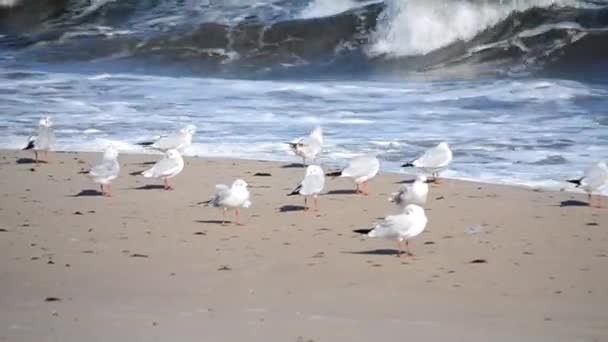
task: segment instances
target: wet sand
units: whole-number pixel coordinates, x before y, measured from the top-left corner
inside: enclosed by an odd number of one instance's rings
[[[405,176],[383,173],[370,183],[371,196],[352,195],[353,184],[345,179],[328,180],[318,213],[302,211],[303,198],[286,196],[303,176],[303,168],[273,162],[188,158],[183,173],[172,180],[175,191],[162,191],[161,182],[128,175],[160,157],[155,155],[120,155],[121,175],[114,183],[112,198],[98,196],[98,187],[79,172],[101,154],[79,153],[51,153],[49,165],[30,164],[31,153],[0,150],[0,341],[107,341],[111,339],[134,341],[354,341],[420,339],[433,341],[607,341],[608,337],[608,209],[587,208],[585,195],[449,180],[439,186],[432,186],[427,207],[428,229],[412,243],[416,257],[395,257],[395,246],[389,241],[366,238],[354,230],[369,228],[376,219],[399,210],[386,200]],[[239,176],[250,184],[253,206],[241,212],[244,226],[220,225],[221,211],[198,204],[208,199],[217,183],[229,183]],[[469,233],[471,227],[480,228],[478,233]]]

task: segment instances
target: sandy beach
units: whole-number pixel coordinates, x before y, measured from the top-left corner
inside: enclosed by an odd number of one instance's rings
[[[50,153],[51,164],[30,164],[30,152],[1,150],[0,155],[0,341],[368,341],[373,340],[480,341],[608,341],[608,210],[586,207],[586,195],[449,180],[431,188],[427,209],[428,229],[412,243],[416,257],[396,257],[393,242],[369,238],[353,231],[370,227],[378,219],[399,210],[386,199],[405,177],[397,174],[382,174],[370,182],[371,196],[352,195],[353,184],[344,178],[327,181],[319,212],[302,212],[303,198],[286,196],[303,176],[304,169],[278,162],[187,158],[184,172],[172,180],[175,191],[162,191],[161,182],[128,175],[157,159],[159,155],[120,155],[121,175],[113,184],[113,198],[98,196],[98,187],[79,172],[101,156],[96,153]],[[243,226],[220,225],[221,211],[198,204],[208,199],[217,183],[229,183],[239,176],[250,184],[253,206],[242,211]]]

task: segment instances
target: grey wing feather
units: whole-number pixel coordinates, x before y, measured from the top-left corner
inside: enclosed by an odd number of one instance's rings
[[[444,166],[447,164],[449,157],[447,152],[440,149],[434,148],[427,151],[419,158],[414,162],[417,167],[439,167]]]
[[[301,188],[299,191],[299,193],[306,196],[320,193],[323,189],[325,180],[323,176],[319,175],[312,175],[305,177],[301,184]]]
[[[223,203],[227,197],[229,197],[230,193],[230,189],[231,188],[226,185],[222,184],[217,184],[216,187],[214,195],[212,196],[210,204],[216,207],[222,206]]]
[[[100,177],[106,177],[111,175],[115,172],[114,167],[114,163],[111,161],[102,161],[102,162],[94,166],[89,172],[90,175]]]
[[[175,160],[167,158],[165,158],[160,160],[153,166],[151,170],[154,175],[159,176],[172,174],[179,166],[179,163]]]
[[[368,174],[375,166],[379,162],[375,156],[361,156],[363,157],[358,157],[351,160],[347,168],[341,172],[345,175],[354,176],[360,176]]]

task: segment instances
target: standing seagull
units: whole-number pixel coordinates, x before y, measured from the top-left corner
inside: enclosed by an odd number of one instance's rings
[[[415,167],[420,169],[427,173],[431,173],[434,178],[434,183],[439,183],[439,172],[446,168],[452,160],[453,155],[447,142],[441,142],[436,146],[427,150],[424,154],[414,161],[403,164],[402,167]]]
[[[599,208],[603,208],[602,201],[602,197],[601,193],[603,189],[608,185],[608,168],[605,162],[597,162],[587,169],[583,177],[578,179],[568,180],[568,182],[572,183],[581,188],[585,190],[588,194],[589,206],[593,206],[592,203],[592,194],[595,192],[599,192],[600,194],[597,195],[598,200],[598,204],[593,207]]]
[[[37,136],[31,136],[29,139],[28,144],[23,150],[33,149],[35,154],[35,163],[41,162],[48,163],[48,152],[51,146],[55,141],[55,136],[52,128],[53,124],[51,116],[47,116],[42,118],[39,122],[39,124]],[[39,160],[38,155],[38,151],[43,151],[45,156],[45,160]]]
[[[309,208],[307,204],[308,197],[313,197],[314,203],[314,211],[318,211],[318,201],[317,197],[324,188],[325,178],[324,173],[321,167],[316,165],[311,165],[307,167],[304,179],[302,181],[288,196],[296,195],[298,194],[304,196],[304,209],[306,212]]]
[[[230,209],[235,209],[236,221],[236,225],[242,225],[239,220],[239,208],[249,208],[251,205],[250,194],[247,188],[248,184],[242,179],[238,179],[233,182],[231,187],[224,184],[217,184],[214,194],[209,201],[203,202],[209,205],[223,209],[222,221],[222,225],[225,225],[226,217],[226,211]]]
[[[109,146],[104,152],[102,159],[93,167],[87,172],[94,182],[100,184],[102,195],[110,197],[111,195],[111,181],[117,178],[120,171],[120,167],[117,159],[119,154],[118,150],[113,146]]]
[[[309,136],[300,138],[295,141],[287,143],[295,154],[299,156],[303,159],[303,165],[306,165],[307,161],[313,162],[316,157],[321,151],[322,146],[323,142],[323,135],[321,127],[317,126],[317,127],[313,129]]]
[[[180,153],[175,149],[169,149],[165,154],[163,158],[157,162],[149,169],[140,173],[146,178],[162,178],[164,183],[164,190],[174,190],[168,183],[168,179],[176,176],[183,170],[184,166],[184,162],[182,157]]]
[[[401,187],[399,191],[392,194],[392,197],[389,198],[389,201],[403,207],[407,206],[409,204],[416,204],[422,206],[426,203],[428,195],[429,188],[427,183],[427,177],[423,175],[418,175],[415,181],[411,184],[405,184]]]
[[[377,175],[381,164],[375,155],[365,155],[351,159],[347,167],[341,171],[327,173],[326,176],[335,177],[348,177],[352,178],[356,185],[356,193],[360,193],[364,195],[369,195],[368,188],[368,181]]]
[[[427,218],[423,208],[415,204],[411,204],[406,206],[401,214],[387,216],[368,233],[368,236],[383,238],[391,240],[396,240],[398,249],[397,256],[400,256],[402,252],[402,244],[404,240],[405,242],[408,256],[414,256],[409,247],[409,240],[423,232],[427,223]]]
[[[175,149],[183,153],[186,148],[189,147],[192,141],[192,137],[196,130],[196,126],[192,125],[189,125],[181,129],[168,135],[159,137],[156,141],[139,143],[139,145],[146,146],[160,151],[165,152],[171,149]]]

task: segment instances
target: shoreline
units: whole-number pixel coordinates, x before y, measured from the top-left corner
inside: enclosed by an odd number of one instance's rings
[[[583,190],[570,186],[565,179],[561,182],[563,186],[557,187],[519,183],[512,183],[465,177],[441,177],[442,179],[460,182],[476,183],[490,185],[496,185],[520,188],[534,191],[547,192],[559,192],[575,194],[587,194]],[[267,162],[281,164],[301,164],[297,156],[293,156],[292,160],[274,159],[267,159],[236,157],[187,155],[182,155],[184,159],[221,160],[256,162]],[[140,151],[120,151],[120,156],[160,156],[164,153],[151,149]],[[94,151],[53,150],[52,153],[63,154],[92,154],[101,155],[104,150]],[[415,178],[416,170],[412,168],[410,173],[395,171],[388,171],[382,170],[382,159],[381,161],[381,168],[379,175],[383,174],[401,176],[411,176]],[[326,168],[328,165],[336,168],[341,164],[333,162],[329,162],[321,165],[326,172],[331,168]],[[0,153],[7,152],[21,152],[22,149],[0,148]]]
[[[343,179],[327,180],[318,213],[301,211],[302,197],[286,197],[301,178],[305,169],[275,162],[185,157],[185,170],[171,181],[175,191],[157,189],[161,182],[127,175],[159,157],[153,154],[120,155],[121,175],[113,184],[113,198],[93,195],[98,187],[78,171],[99,158],[100,153],[50,153],[50,165],[18,164],[18,159],[31,157],[29,151],[0,151],[0,257],[4,261],[0,269],[4,293],[0,298],[0,341],[55,339],[65,341],[80,341],[94,336],[99,340],[118,338],[139,341],[159,340],[302,341],[368,341],[373,338],[411,337],[440,342],[455,337],[469,341],[545,341],[602,340],[607,338],[608,275],[604,271],[608,265],[608,210],[585,207],[585,195],[445,179],[441,186],[431,186],[427,208],[429,223],[425,232],[411,242],[416,258],[396,258],[393,242],[368,238],[354,231],[370,227],[379,218],[399,211],[386,198],[401,185],[402,174],[383,173],[370,182],[370,197],[352,195],[353,183]],[[222,212],[197,204],[211,196],[215,184],[229,182],[240,176],[250,184],[253,206],[241,212],[244,227],[218,225]],[[254,176],[258,171],[272,176]]]

